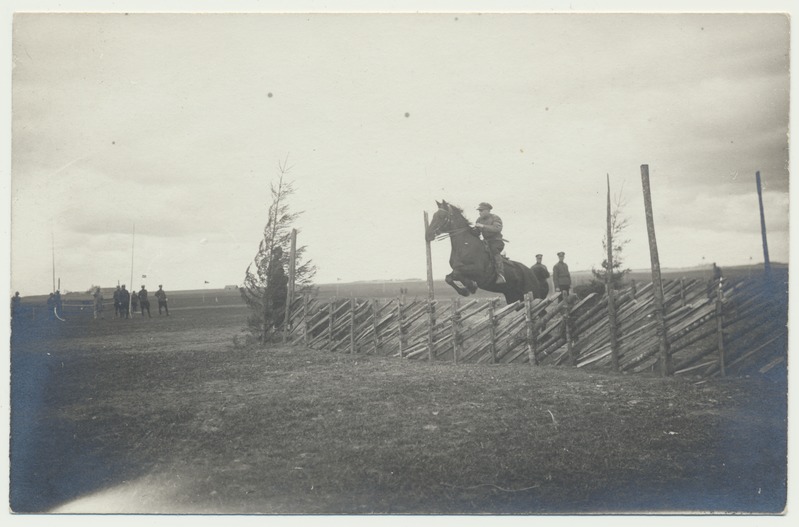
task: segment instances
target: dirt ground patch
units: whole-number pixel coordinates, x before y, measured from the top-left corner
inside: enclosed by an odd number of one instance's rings
[[[743,512],[780,513],[786,501],[787,386],[784,378],[697,380],[596,374],[568,368],[414,362],[395,358],[343,354],[288,347],[234,347],[247,313],[241,308],[175,310],[170,318],[95,321],[88,319],[16,328],[12,349],[11,507],[15,512],[214,513],[468,513]]]

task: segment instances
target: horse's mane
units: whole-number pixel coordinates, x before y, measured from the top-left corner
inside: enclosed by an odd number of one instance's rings
[[[451,207],[452,211],[457,213],[466,220],[469,226],[471,227],[472,223],[469,219],[465,217],[463,208],[457,205],[447,202],[444,200],[443,202]]]

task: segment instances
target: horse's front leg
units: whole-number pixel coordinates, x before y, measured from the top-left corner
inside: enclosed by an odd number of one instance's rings
[[[470,291],[465,288],[458,285],[454,276],[454,273],[449,273],[445,278],[446,283],[453,287],[459,295],[464,296],[470,296]]]

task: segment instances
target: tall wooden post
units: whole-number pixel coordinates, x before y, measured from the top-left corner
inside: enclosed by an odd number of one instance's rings
[[[428,357],[431,362],[435,359],[434,344],[434,329],[436,322],[434,302],[434,289],[432,265],[431,242],[426,240],[426,265],[427,275],[428,297]],[[428,214],[425,210],[424,215],[424,225],[426,233],[429,226],[429,219]]]
[[[435,360],[434,339],[434,330],[436,321],[435,312],[435,301],[429,298],[427,302],[428,316],[428,356],[429,362]]]
[[[571,366],[577,366],[577,354],[573,344],[573,340],[571,324],[571,301],[570,303],[567,296],[566,299],[562,300],[565,304],[565,310],[563,322],[565,325],[565,331],[567,350]]]
[[[756,184],[758,196],[759,207],[761,227],[761,231],[764,259],[764,268],[766,279],[771,280],[771,270],[768,247],[765,220],[764,209],[762,195],[761,177],[759,170],[756,173]]]
[[[397,312],[398,328],[398,343],[400,358],[404,358],[406,342],[406,337],[404,327],[403,310],[405,298],[404,299],[404,294],[401,294],[398,300]]]
[[[356,353],[355,336],[356,303],[354,296],[350,296],[350,301],[350,353],[354,354]]]
[[[495,307],[497,300],[495,299],[491,299],[488,314],[490,341],[489,345],[492,361],[493,364],[498,362],[497,354],[496,339],[496,327],[497,321],[495,317]]]
[[[649,245],[653,284],[654,304],[657,329],[659,340],[661,376],[670,376],[672,372],[671,358],[669,349],[668,336],[665,319],[664,297],[661,272],[654,225],[648,165],[644,164],[641,168],[641,172],[647,228]]]
[[[723,378],[726,374],[725,365],[724,336],[723,323],[723,279],[719,279],[714,285],[716,288],[716,308],[717,330],[718,356],[720,374]]]
[[[427,275],[428,296],[431,301],[434,300],[434,289],[432,265],[431,242],[426,240],[426,265]],[[424,215],[424,221],[425,233],[429,226],[429,221],[428,214],[425,210]]]
[[[537,317],[533,310],[533,304],[534,300],[532,291],[525,294],[524,302],[525,310],[525,318],[527,338],[527,344],[528,358],[530,365],[537,365],[537,358],[536,360],[538,330],[537,325]]]
[[[452,311],[451,322],[451,328],[453,344],[453,361],[456,365],[462,352],[461,318],[459,310],[460,308],[460,303],[459,298],[453,298],[451,307]]]
[[[334,306],[336,302],[335,296],[328,305],[328,349],[332,351],[333,339],[334,317]]]
[[[378,330],[378,318],[379,314],[377,302],[377,299],[372,299],[371,304],[372,318],[373,324],[373,346],[375,355],[379,354],[380,344],[380,340]]]
[[[612,364],[614,371],[619,372],[619,348],[617,330],[617,325],[613,285],[612,281],[613,265],[613,245],[612,224],[611,199],[609,179],[609,175],[607,175],[607,258],[606,285],[606,289],[608,300],[608,319],[611,349]]]
[[[685,278],[681,276],[680,281],[680,289],[681,305],[683,308],[686,304],[685,283]]]
[[[292,305],[294,300],[295,286],[295,275],[296,245],[297,229],[292,229],[291,234],[291,238],[289,260],[289,270],[286,305],[284,312],[283,331],[282,340],[284,345],[287,341],[288,334],[291,330],[291,325]]]
[[[309,340],[308,315],[308,295],[304,294],[302,297],[302,307],[303,329],[303,342],[306,347],[309,345]]]

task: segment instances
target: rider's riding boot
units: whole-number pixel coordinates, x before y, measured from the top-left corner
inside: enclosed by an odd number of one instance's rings
[[[504,267],[502,257],[499,253],[494,256],[495,260],[496,272],[497,274],[496,283],[501,284],[506,282],[504,275]]]

